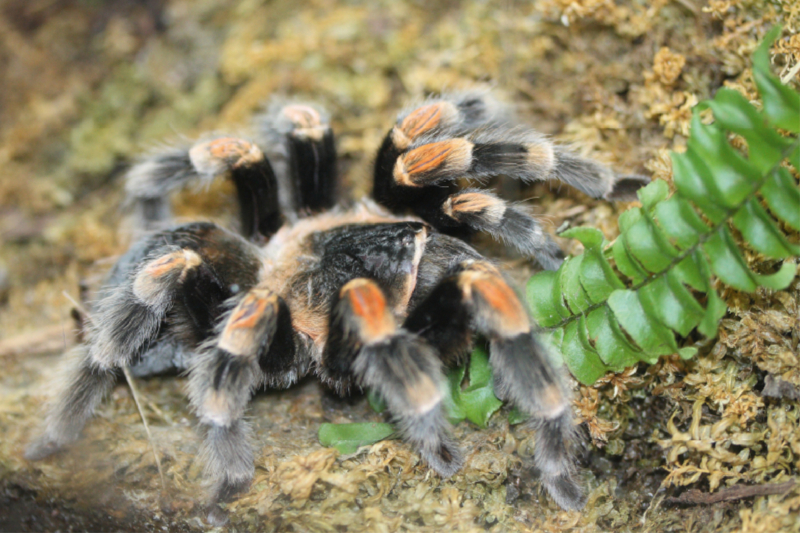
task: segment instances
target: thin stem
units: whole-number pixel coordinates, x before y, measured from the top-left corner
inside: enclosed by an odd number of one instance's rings
[[[134,379],[130,373],[129,367],[126,365],[122,367],[125,377],[140,415],[152,449],[159,474],[161,482],[162,492],[166,492],[166,485],[161,463],[153,437],[150,431],[148,423],[139,399],[138,391],[135,385]]]

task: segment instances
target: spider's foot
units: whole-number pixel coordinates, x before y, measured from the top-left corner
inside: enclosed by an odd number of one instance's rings
[[[206,508],[208,512],[206,520],[210,526],[219,527],[226,525],[229,521],[229,513],[219,505],[222,503],[230,501],[237,496],[247,491],[251,483],[252,477],[252,473],[244,478],[237,479],[233,479],[226,477],[217,481],[211,489],[208,501]]]
[[[211,504],[213,505],[208,506],[208,513],[206,517],[206,520],[209,525],[213,527],[221,527],[226,525],[229,521],[229,516],[228,512],[220,507],[216,504]]]
[[[540,470],[543,485],[553,499],[563,508],[569,510],[581,510],[585,504],[585,498],[579,477],[576,472],[575,459],[573,453],[577,433],[573,423],[571,410],[565,409],[561,414],[545,418],[534,419],[533,426],[536,430],[536,445],[534,457],[536,467]]]
[[[580,485],[573,474],[569,473],[561,473],[561,474],[550,476],[542,476],[542,484],[553,499],[560,507],[566,510],[582,510],[586,503],[586,498]]]
[[[462,454],[452,437],[440,429],[447,426],[443,411],[437,408],[422,416],[403,421],[403,429],[408,441],[412,443],[426,463],[444,478],[449,478],[461,469],[464,462]]]
[[[201,451],[201,455],[206,468],[206,474],[213,482],[208,493],[208,506],[213,509],[217,504],[230,500],[236,495],[245,491],[249,488],[254,474],[254,457],[251,443],[252,439],[252,431],[245,421],[238,419],[227,427],[217,426],[209,426]]]
[[[42,436],[31,442],[26,448],[24,454],[24,458],[29,461],[38,461],[46,458],[61,450],[64,447],[46,436]]]

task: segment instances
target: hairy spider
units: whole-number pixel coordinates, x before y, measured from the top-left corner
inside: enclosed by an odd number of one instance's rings
[[[211,482],[209,506],[248,487],[255,469],[249,427],[243,415],[253,392],[260,387],[288,387],[310,372],[342,394],[355,384],[382,395],[403,436],[435,471],[447,478],[462,467],[462,454],[451,436],[442,406],[443,367],[465,363],[474,331],[488,338],[497,393],[531,416],[537,432],[535,462],[547,491],[563,509],[579,509],[585,502],[570,450],[574,435],[569,391],[539,344],[526,309],[497,266],[463,240],[476,232],[485,232],[552,270],[563,260],[558,247],[527,212],[480,188],[461,189],[457,182],[506,175],[527,181],[556,178],[594,197],[625,198],[648,180],[639,176],[620,177],[599,164],[581,158],[526,127],[512,126],[504,108],[484,94],[466,93],[435,98],[401,112],[376,155],[372,198],[337,208],[334,136],[323,111],[311,105],[277,105],[257,123],[261,143],[230,137],[217,137],[151,156],[129,170],[126,186],[140,228],[151,231],[116,263],[91,310],[91,320],[63,387],[51,405],[41,436],[27,448],[26,458],[43,459],[74,440],[125,365],[140,377],[175,368],[188,371],[189,399],[206,431],[201,453]],[[169,193],[190,184],[223,176],[234,181],[240,206],[241,236],[206,221],[170,227]]]

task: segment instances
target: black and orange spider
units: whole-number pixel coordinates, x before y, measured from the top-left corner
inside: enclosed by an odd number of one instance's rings
[[[599,164],[577,156],[530,129],[512,125],[504,108],[484,94],[466,93],[431,99],[400,114],[376,156],[372,199],[338,207],[334,136],[324,113],[315,106],[294,104],[277,107],[257,123],[262,136],[258,143],[232,137],[218,137],[148,157],[129,171],[126,185],[140,228],[151,231],[116,263],[91,310],[91,320],[64,387],[53,401],[41,436],[27,448],[28,459],[43,459],[74,440],[125,365],[142,377],[175,368],[189,373],[189,399],[206,431],[202,454],[211,483],[210,506],[248,487],[255,469],[249,426],[243,416],[252,394],[260,387],[288,387],[310,372],[343,394],[355,384],[382,395],[403,436],[435,471],[446,478],[462,467],[462,453],[451,437],[442,406],[443,367],[465,363],[475,331],[488,339],[497,393],[531,416],[537,432],[535,461],[547,490],[562,508],[580,509],[585,501],[570,449],[574,434],[569,392],[539,343],[527,310],[496,265],[464,241],[474,232],[485,232],[553,270],[563,259],[559,248],[526,211],[480,188],[461,189],[457,182],[507,175],[526,181],[558,179],[594,197],[624,198],[648,180],[638,176],[620,177]],[[170,227],[169,193],[192,183],[222,176],[230,178],[236,186],[241,216],[240,235],[205,221]]]

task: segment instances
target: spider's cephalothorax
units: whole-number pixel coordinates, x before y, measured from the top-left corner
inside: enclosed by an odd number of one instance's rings
[[[568,391],[539,344],[525,307],[495,265],[461,239],[475,232],[486,232],[552,269],[563,259],[559,249],[532,216],[483,189],[460,189],[456,181],[506,175],[527,181],[557,178],[595,197],[626,198],[646,180],[638,176],[623,177],[551,143],[539,133],[509,124],[503,109],[484,94],[467,93],[430,100],[401,113],[377,155],[372,199],[347,208],[336,205],[335,144],[325,115],[314,106],[292,104],[274,108],[259,124],[262,143],[224,136],[154,155],[130,170],[126,187],[141,229],[151,231],[117,262],[92,309],[84,343],[78,347],[64,387],[53,401],[41,436],[27,448],[27,458],[42,459],[75,439],[124,366],[141,376],[176,368],[188,370],[190,400],[206,430],[202,453],[212,482],[211,505],[247,487],[255,470],[248,425],[243,416],[252,393],[259,387],[287,387],[311,371],[340,393],[357,384],[381,394],[405,438],[438,473],[447,477],[462,467],[462,454],[451,437],[442,406],[442,367],[463,363],[475,331],[489,340],[497,393],[531,416],[537,433],[535,460],[545,487],[562,508],[581,508],[584,501],[570,449],[574,434]],[[236,185],[241,217],[241,236],[211,223],[198,222],[170,228],[169,193],[190,183],[227,175]]]

